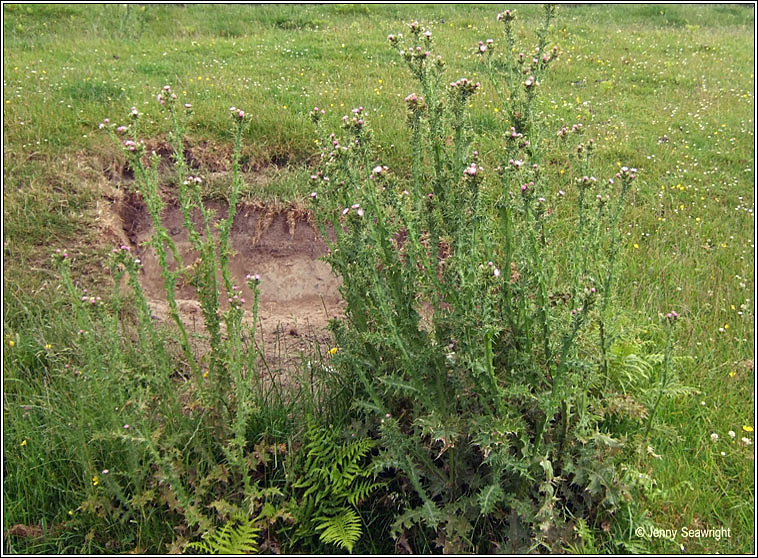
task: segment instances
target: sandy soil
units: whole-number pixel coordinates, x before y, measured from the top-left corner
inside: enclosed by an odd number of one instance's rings
[[[245,281],[246,274],[258,274],[260,278],[260,304],[256,343],[264,351],[268,365],[277,368],[287,368],[299,362],[301,352],[311,350],[315,342],[327,351],[331,336],[326,329],[329,320],[344,313],[344,305],[338,289],[339,282],[326,263],[318,260],[326,251],[326,245],[313,226],[294,212],[269,213],[264,208],[238,208],[231,231],[232,256],[229,269],[237,286],[242,288],[248,309],[252,309],[253,296]],[[120,201],[118,210],[124,233],[134,254],[141,258],[143,265],[141,282],[156,318],[160,320],[169,319],[160,267],[154,249],[144,244],[154,232],[151,219],[141,198],[136,195],[127,195]],[[168,205],[161,219],[176,245],[185,265],[191,264],[197,256],[184,229],[182,213],[177,205]],[[203,333],[203,318],[194,288],[186,283],[177,288],[177,302],[186,325],[191,332]],[[217,220],[227,215],[227,203],[219,201],[209,201],[206,206],[215,211]],[[200,219],[199,212],[194,217],[199,230]]]

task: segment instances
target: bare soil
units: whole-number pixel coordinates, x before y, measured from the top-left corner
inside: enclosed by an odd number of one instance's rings
[[[301,355],[319,345],[323,351],[328,349],[331,337],[327,329],[328,321],[344,313],[344,305],[339,292],[339,282],[327,264],[319,259],[327,250],[325,242],[309,222],[305,213],[292,209],[276,212],[263,208],[243,205],[237,209],[231,232],[232,257],[230,261],[230,270],[233,280],[243,293],[248,311],[252,309],[253,295],[245,280],[246,274],[259,274],[260,301],[256,342],[269,366],[279,369],[290,368],[300,362]],[[141,282],[155,318],[164,321],[170,321],[159,261],[154,249],[146,244],[154,232],[151,218],[140,196],[128,193],[119,201],[117,213],[120,217],[123,232],[133,252],[143,263]],[[169,204],[163,212],[162,223],[176,245],[185,266],[193,264],[198,255],[190,243],[180,208],[175,204]],[[190,332],[204,333],[202,312],[194,288],[188,284],[179,284],[176,299],[183,319]],[[205,206],[215,212],[214,222],[226,217],[228,210],[226,201],[207,201]],[[202,230],[200,214],[193,214],[196,229]],[[224,287],[219,276],[219,288]],[[222,302],[227,294],[222,290]]]

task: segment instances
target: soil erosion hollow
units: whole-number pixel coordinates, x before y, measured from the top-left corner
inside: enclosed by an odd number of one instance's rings
[[[325,242],[303,214],[294,210],[274,212],[258,207],[243,207],[238,208],[232,225],[230,239],[232,251],[229,267],[233,282],[242,290],[247,311],[252,309],[253,295],[244,278],[249,274],[260,275],[260,301],[256,342],[269,363],[285,367],[298,361],[300,353],[313,348],[314,343],[324,346],[329,343],[330,335],[326,328],[329,320],[344,313],[344,304],[339,292],[339,281],[333,274],[328,264],[319,259],[327,250]],[[152,220],[141,198],[135,195],[124,198],[119,212],[125,234],[135,255],[142,259],[141,283],[155,317],[161,320],[170,320],[161,269],[155,250],[147,244],[154,231]],[[162,223],[175,244],[185,266],[193,263],[198,256],[189,239],[181,209],[175,204],[169,204],[162,213]],[[187,327],[195,333],[203,333],[203,317],[195,288],[184,281],[177,284],[176,297],[180,312]],[[228,205],[221,201],[207,201],[205,207],[214,211],[212,230],[217,235],[216,222],[228,215]],[[200,212],[196,210],[192,216],[197,231],[203,230]],[[227,296],[219,273],[218,281],[223,307]],[[176,268],[171,258],[168,266]]]

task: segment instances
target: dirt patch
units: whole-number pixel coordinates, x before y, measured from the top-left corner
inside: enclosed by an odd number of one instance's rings
[[[39,538],[44,536],[44,531],[40,526],[36,525],[32,525],[16,524],[10,528],[7,532],[8,535],[13,536],[24,538]]]
[[[242,289],[248,311],[252,309],[253,294],[246,284],[246,274],[260,275],[260,301],[256,341],[270,368],[289,368],[298,364],[303,353],[314,349],[317,343],[325,351],[332,340],[327,328],[328,320],[343,314],[344,305],[339,292],[339,282],[328,265],[319,258],[327,252],[326,244],[302,212],[293,209],[275,212],[259,207],[243,206],[237,209],[231,232],[232,257],[230,261],[230,270],[234,283]],[[146,245],[153,233],[153,225],[143,201],[136,195],[127,195],[117,204],[123,232],[133,251],[142,261],[141,282],[155,317],[161,320],[169,319],[161,269],[154,249]],[[189,241],[182,212],[176,204],[170,204],[163,212],[162,223],[176,245],[185,266],[193,263],[198,255]],[[189,331],[200,335],[204,332],[202,313],[194,288],[188,284],[178,284],[177,303]],[[205,206],[215,212],[214,223],[228,215],[228,207],[225,201],[208,201]],[[195,212],[193,220],[198,230],[202,230],[200,212]],[[222,301],[226,295],[219,275]],[[176,267],[172,258],[169,266]]]

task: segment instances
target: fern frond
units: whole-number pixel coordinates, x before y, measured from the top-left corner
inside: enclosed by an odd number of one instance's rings
[[[307,430],[306,456],[303,470],[292,486],[303,490],[299,503],[299,514],[303,535],[319,534],[323,542],[334,544],[350,552],[361,535],[361,520],[356,507],[383,484],[374,482],[374,467],[370,464],[371,450],[377,445],[376,441],[366,438],[344,440],[337,431],[318,426],[312,425]]]
[[[185,546],[185,550],[193,550],[203,554],[254,554],[258,552],[257,545],[257,534],[260,530],[254,527],[254,521],[245,515],[234,515],[224,526],[215,531],[208,532],[202,536],[205,540],[189,543]]]
[[[360,519],[357,513],[352,509],[346,508],[339,514],[333,517],[321,517],[317,518],[318,523],[315,527],[316,531],[321,531],[320,540],[325,543],[334,544],[345,549],[351,553],[354,545],[359,539],[362,533]]]
[[[363,481],[358,482],[351,487],[353,491],[348,495],[348,500],[350,504],[357,507],[361,501],[365,500],[368,496],[376,490],[384,485],[384,483],[377,483],[365,478]]]
[[[368,438],[364,438],[353,441],[345,446],[340,453],[340,458],[349,460],[353,462],[357,462],[369,453],[376,445],[376,441]]]

